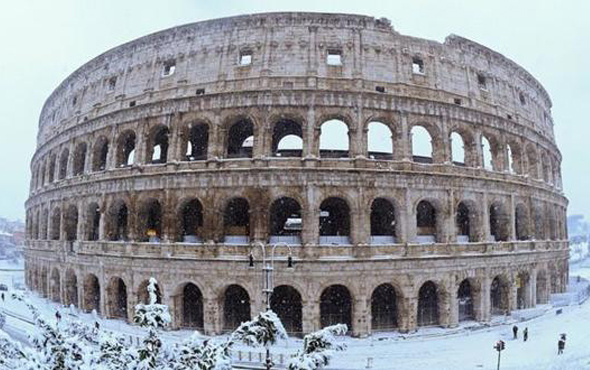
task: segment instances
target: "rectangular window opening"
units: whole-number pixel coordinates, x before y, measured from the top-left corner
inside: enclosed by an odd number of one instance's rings
[[[375,90],[380,93],[385,93],[385,87],[383,86],[377,86],[376,85]]]
[[[252,63],[252,58],[253,54],[251,50],[247,49],[241,51],[239,57],[239,65],[242,66],[251,65]]]
[[[107,87],[108,91],[114,91],[116,86],[117,81],[117,77],[113,77],[108,80],[108,85]]]
[[[519,96],[519,98],[521,105],[526,105],[526,99],[523,93],[520,93]]]
[[[487,89],[487,81],[486,77],[481,74],[478,74],[477,77],[479,88],[485,90]]]
[[[196,95],[204,95],[205,93],[205,89],[203,88],[198,88],[200,89],[196,89]]]
[[[512,118],[513,118],[511,114],[507,114],[507,119],[512,120]]]
[[[129,102],[129,107],[133,107],[136,106],[136,101],[134,100]]]
[[[341,66],[342,64],[342,54],[341,50],[337,49],[328,49],[327,59],[326,61],[328,65],[335,66]]]
[[[424,62],[421,58],[417,57],[414,57],[412,60],[412,72],[415,74],[425,74],[424,67]]]
[[[176,66],[175,61],[167,61],[169,62],[165,62],[163,68],[162,72],[162,76],[169,76],[173,74],[174,74]]]

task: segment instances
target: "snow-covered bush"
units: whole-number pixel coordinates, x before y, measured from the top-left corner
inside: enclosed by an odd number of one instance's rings
[[[312,370],[319,369],[328,365],[330,360],[336,351],[342,351],[346,348],[345,344],[337,343],[335,336],[340,335],[344,335],[348,329],[346,324],[337,324],[309,334],[304,337],[303,344],[303,349],[290,359],[288,366],[288,370]]]
[[[271,310],[259,313],[253,320],[242,323],[231,336],[236,340],[240,341],[249,346],[268,346],[276,343],[280,339],[284,339],[288,337],[286,331],[278,316]]]
[[[196,333],[187,340],[179,349],[175,358],[174,370],[191,370],[195,369],[202,370],[231,370],[231,365],[230,348],[234,343],[231,338],[224,342],[218,343],[212,340],[203,341],[199,339]]]
[[[6,317],[1,311],[0,313],[0,331],[3,328],[6,322]]]

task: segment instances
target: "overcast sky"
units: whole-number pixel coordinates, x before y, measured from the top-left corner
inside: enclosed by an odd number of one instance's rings
[[[28,194],[30,174],[29,165],[36,143],[36,131],[39,113],[44,101],[58,84],[79,66],[108,49],[146,34],[178,25],[208,19],[247,13],[275,11],[315,11],[355,13],[390,19],[395,29],[403,34],[443,41],[446,36],[453,33],[466,37],[493,49],[516,61],[530,72],[545,86],[553,100],[553,114],[558,145],[563,155],[562,169],[566,196],[570,199],[569,213],[583,213],[590,219],[590,199],[585,195],[590,188],[588,135],[590,124],[584,110],[590,102],[590,21],[590,1],[578,0],[544,1],[496,0],[492,1],[396,0],[383,1],[357,0],[322,1],[312,0],[284,1],[244,1],[148,0],[17,0],[0,4],[0,122],[2,129],[0,136],[0,216],[24,219],[24,203]]]

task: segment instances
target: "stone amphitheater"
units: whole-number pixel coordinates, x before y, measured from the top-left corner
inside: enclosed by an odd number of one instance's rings
[[[196,328],[208,334],[224,333],[264,308],[263,259],[273,259],[271,308],[279,314],[289,332],[297,336],[340,321],[349,325],[351,335],[360,336],[382,331],[412,331],[423,326],[453,327],[466,320],[489,322],[494,316],[547,303],[553,293],[564,292],[568,278],[567,201],[563,194],[560,170],[561,156],[555,142],[549,95],[536,79],[516,63],[487,47],[453,34],[442,43],[404,35],[395,31],[389,20],[356,15],[311,13],[273,13],[238,16],[189,24],[148,35],[115,48],[89,61],[64,80],[47,100],[41,112],[36,151],[32,159],[30,196],[27,202],[26,284],[51,300],[99,312],[103,317],[131,319],[134,305],[146,300],[145,287],[150,276],[158,279],[158,300],[170,306],[174,328]]]

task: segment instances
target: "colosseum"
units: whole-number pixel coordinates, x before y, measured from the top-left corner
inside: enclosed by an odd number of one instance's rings
[[[336,322],[348,323],[351,335],[362,336],[381,331],[411,332],[422,326],[453,327],[466,320],[483,322],[549,301],[551,294],[565,291],[568,278],[567,201],[563,194],[560,170],[561,156],[555,142],[549,95],[537,80],[515,62],[486,47],[452,34],[442,43],[404,35],[395,31],[389,20],[356,15],[309,13],[271,13],[238,16],[189,24],[158,32],[119,46],[89,61],[64,80],[46,101],[40,116],[36,151],[31,162],[32,177],[27,209],[26,282],[31,289],[50,299],[110,318],[131,319],[134,305],[146,299],[145,286],[152,275],[158,279],[158,300],[170,306],[174,328],[195,328],[210,335],[227,332],[265,307],[263,259],[273,262],[271,307],[279,314],[289,332],[297,336]]]

